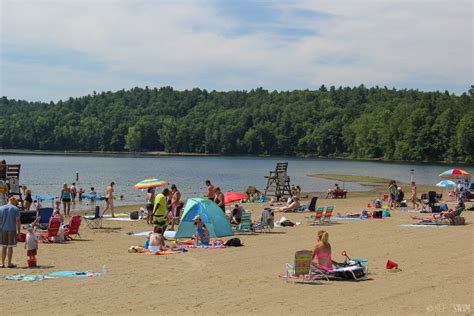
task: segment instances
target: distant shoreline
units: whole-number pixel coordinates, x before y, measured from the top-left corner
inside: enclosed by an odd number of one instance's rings
[[[276,158],[284,160],[285,158],[308,159],[335,160],[340,160],[370,162],[392,163],[409,164],[429,164],[452,165],[474,166],[474,163],[456,162],[432,161],[409,161],[387,160],[380,158],[354,158],[343,156],[345,157],[323,157],[307,155],[295,155],[291,156],[287,155],[259,155],[237,154],[222,154],[200,153],[195,153],[181,152],[173,153],[161,151],[135,152],[113,151],[65,151],[43,150],[13,149],[0,148],[0,154],[36,155],[79,156],[84,156],[84,155],[100,157],[182,157],[247,157],[270,158]]]
[[[161,156],[201,156],[205,157],[214,156],[222,156],[224,155],[213,154],[191,153],[171,153],[158,151],[146,152],[122,152],[100,151],[58,151],[36,150],[9,149],[0,149],[0,154],[8,154],[31,155],[49,155],[80,156],[84,155],[101,156],[128,156],[133,157],[148,156],[152,157]]]

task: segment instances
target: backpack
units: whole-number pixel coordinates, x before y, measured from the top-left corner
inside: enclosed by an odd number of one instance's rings
[[[294,223],[287,219],[287,220],[284,221],[280,223],[280,226],[287,227],[287,226],[291,227],[295,226],[295,223]]]
[[[239,247],[244,245],[242,244],[240,239],[238,238],[232,238],[228,240],[223,244],[226,246],[235,247]]]
[[[139,218],[139,212],[137,211],[133,211],[135,212],[131,212],[130,215],[130,219],[134,220],[138,220]]]

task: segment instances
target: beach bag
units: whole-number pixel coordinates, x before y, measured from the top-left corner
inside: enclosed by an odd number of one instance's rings
[[[285,227],[291,227],[295,226],[295,223],[291,222],[291,221],[287,219],[283,221],[280,224],[280,226]]]
[[[372,217],[375,218],[382,218],[383,216],[383,211],[374,211]]]
[[[356,268],[351,269],[351,271],[335,271],[335,275],[341,279],[354,280],[354,275],[356,279],[364,278],[363,277],[367,276],[366,269],[359,263],[357,263]]]
[[[453,225],[465,225],[465,218],[460,216],[457,216],[453,218]]]
[[[242,244],[240,239],[238,238],[232,238],[228,240],[227,240],[224,245],[226,246],[233,247],[239,247],[244,245]]]
[[[21,232],[18,236],[17,241],[20,242],[25,242],[26,238],[26,234],[22,233]]]
[[[135,212],[131,212],[130,215],[130,219],[133,220],[138,220],[139,218],[139,212],[137,211],[133,211]]]
[[[382,212],[382,216],[385,217],[390,217],[391,215],[390,211],[386,210],[383,210]]]

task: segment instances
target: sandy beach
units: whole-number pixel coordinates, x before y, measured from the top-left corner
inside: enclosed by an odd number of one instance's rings
[[[26,251],[21,243],[15,251],[13,261],[21,266],[16,269],[0,269],[0,275],[23,274],[44,274],[55,271],[68,270],[83,271],[88,270],[101,271],[104,264],[107,271],[106,275],[93,278],[63,278],[33,282],[23,282],[0,280],[1,315],[33,313],[38,314],[128,314],[265,315],[338,314],[399,314],[448,313],[473,310],[473,212],[463,212],[468,225],[439,228],[416,228],[399,226],[410,222],[414,214],[394,211],[391,218],[362,220],[340,220],[324,227],[329,233],[335,260],[342,260],[341,251],[346,250],[351,258],[368,258],[370,280],[361,282],[331,281],[316,285],[288,283],[278,275],[285,273],[285,262],[292,262],[295,251],[313,248],[317,232],[322,227],[304,224],[293,227],[275,228],[272,232],[238,236],[246,246],[223,249],[191,249],[187,253],[157,256],[127,253],[127,249],[132,245],[143,245],[144,237],[129,236],[125,233],[151,230],[144,221],[129,222],[104,220],[104,229],[90,230],[84,222],[81,228],[81,239],[61,244],[40,244],[38,257],[39,269],[26,269]],[[335,205],[335,212],[361,211],[376,194],[370,193],[349,194],[347,199],[319,199],[318,206]],[[283,216],[294,221],[303,222],[308,213],[277,213],[276,220]],[[245,207],[254,211],[252,217],[255,221],[266,204],[250,204]],[[398,262],[401,272],[390,272],[384,267],[387,259]],[[134,207],[123,207],[120,212],[134,210]]]

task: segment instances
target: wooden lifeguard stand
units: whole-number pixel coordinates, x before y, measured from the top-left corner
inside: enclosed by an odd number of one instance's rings
[[[287,174],[288,162],[278,162],[274,171],[270,171],[268,176],[264,176],[267,178],[267,184],[265,190],[265,196],[275,196],[278,200],[283,197],[291,197],[290,178]]]
[[[12,196],[17,195],[21,199],[21,193],[19,185],[20,172],[21,164],[0,164],[0,194],[2,195],[0,198],[4,201],[0,201],[0,205],[1,203],[5,204],[7,199]]]

